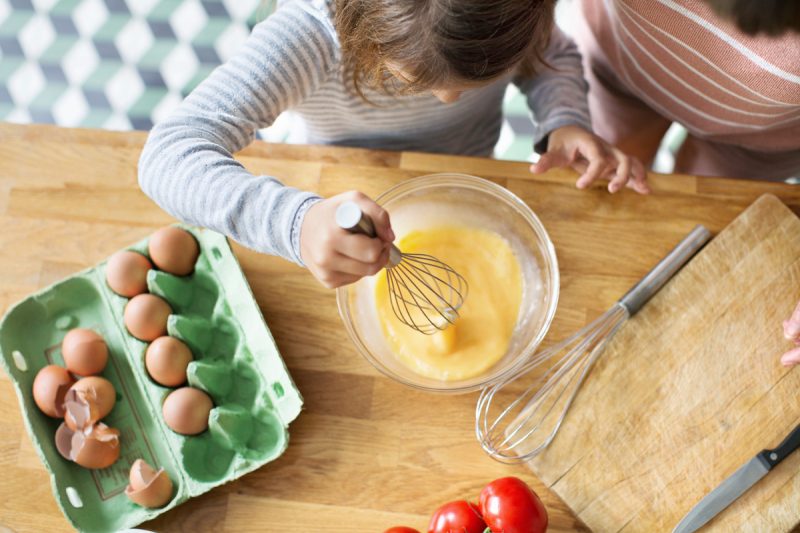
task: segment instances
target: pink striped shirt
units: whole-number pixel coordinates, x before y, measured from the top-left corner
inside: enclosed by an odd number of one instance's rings
[[[739,32],[733,23],[719,18],[703,0],[583,0],[584,17],[599,47],[625,89],[667,119],[681,123],[696,137],[764,152],[789,152],[790,159],[800,160],[800,34],[791,32],[775,38],[763,36],[751,37]]]

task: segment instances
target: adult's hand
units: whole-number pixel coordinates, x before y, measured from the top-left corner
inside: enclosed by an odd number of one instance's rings
[[[796,347],[788,351],[782,355],[780,361],[785,366],[793,366],[800,363],[800,301],[789,319],[785,320],[783,323],[784,336],[789,340],[795,343]]]

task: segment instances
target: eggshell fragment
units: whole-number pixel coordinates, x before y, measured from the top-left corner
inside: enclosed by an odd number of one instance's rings
[[[58,429],[55,436],[56,446],[60,454],[67,459],[75,462],[84,468],[95,469],[107,468],[117,461],[120,454],[119,431],[99,423],[83,431],[73,431],[64,423]]]
[[[129,476],[130,483],[126,488],[125,492],[129,499],[135,503],[144,507],[153,508],[163,507],[171,500],[173,489],[172,483],[166,471],[162,468],[156,471],[142,459],[137,459],[132,465]]]
[[[148,245],[148,252],[155,265],[161,270],[179,276],[184,276],[192,273],[199,254],[199,247],[197,242],[189,232],[174,226],[168,226],[157,231],[150,237]]]
[[[33,382],[32,391],[34,401],[39,409],[48,416],[56,418],[61,418],[65,415],[64,405],[65,397],[68,391],[75,382],[75,378],[65,369],[56,365],[49,365],[42,368],[37,374]]]
[[[157,339],[148,346],[145,356],[145,366],[152,379],[162,385],[172,387],[181,385],[187,381],[187,367],[193,359],[191,351],[186,344],[173,337],[165,336]]]
[[[143,255],[134,251],[125,250],[116,253],[110,257],[106,265],[106,280],[109,287],[116,293],[125,297],[132,297],[147,292],[147,273],[152,267],[151,262]]]
[[[174,391],[167,396],[162,407],[162,414],[167,425],[177,433],[187,435],[199,434],[207,429],[209,413],[213,408],[213,403],[210,397],[204,392],[198,389],[190,387],[184,387]]]
[[[96,376],[90,376],[80,380],[73,385],[65,396],[65,422],[70,429],[75,430],[85,429],[99,421],[110,413],[116,403],[116,392],[112,384],[104,378]]]
[[[68,460],[73,461],[71,452],[72,448],[72,439],[75,432],[62,422],[56,431],[55,436],[55,442],[57,450],[61,456]]]
[[[77,328],[69,331],[62,341],[61,350],[67,369],[74,374],[81,376],[86,376],[98,374],[105,368],[108,358],[108,348],[102,336],[92,330],[81,328]]]
[[[166,335],[168,317],[173,312],[168,303],[160,297],[150,294],[143,294],[133,297],[127,304],[124,311],[124,324],[132,336],[144,341],[152,341],[159,337]]]

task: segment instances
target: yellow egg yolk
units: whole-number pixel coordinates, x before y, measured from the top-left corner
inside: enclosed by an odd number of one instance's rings
[[[388,346],[402,363],[418,374],[435,379],[456,380],[471,378],[484,372],[496,363],[506,352],[517,321],[522,294],[522,278],[520,265],[508,242],[496,233],[476,228],[444,226],[408,233],[397,244],[403,253],[429,254],[449,265],[466,279],[469,290],[455,323],[431,335],[425,335],[404,324],[395,316],[390,301],[386,269],[379,274],[375,290],[377,311]]]

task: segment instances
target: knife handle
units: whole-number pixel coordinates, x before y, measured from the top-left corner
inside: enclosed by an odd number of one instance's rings
[[[792,431],[775,449],[766,449],[759,453],[759,457],[767,463],[770,470],[774,467],[794,451],[800,448],[800,425],[797,425]]]

